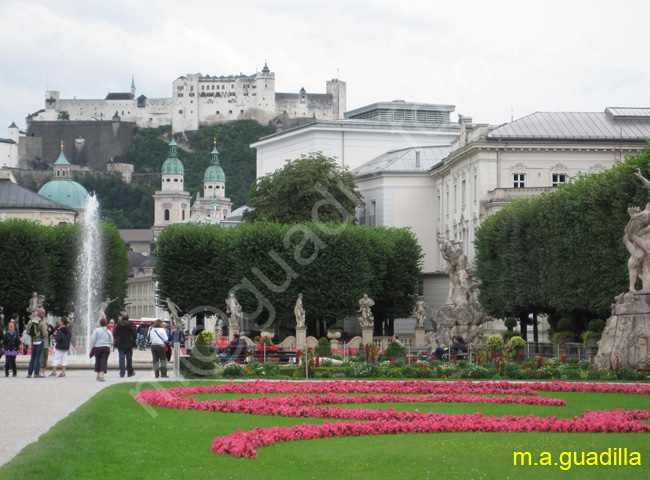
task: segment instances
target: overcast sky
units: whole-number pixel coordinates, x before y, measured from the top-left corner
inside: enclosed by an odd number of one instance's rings
[[[347,83],[347,110],[379,101],[402,100],[456,105],[456,113],[472,116],[475,122],[498,124],[536,111],[602,111],[608,106],[650,107],[650,63],[648,59],[650,1],[586,1],[475,1],[353,0],[343,1],[243,0],[213,1],[121,0],[100,1],[80,0],[0,0],[0,137],[7,137],[6,127],[13,121],[23,129],[26,115],[44,107],[44,90],[59,90],[62,98],[104,98],[108,92],[128,91],[134,74],[137,92],[150,98],[171,97],[171,82],[180,75],[198,72],[211,75],[250,74],[262,69],[265,59],[276,76],[276,91],[324,93],[326,80],[338,77]]]

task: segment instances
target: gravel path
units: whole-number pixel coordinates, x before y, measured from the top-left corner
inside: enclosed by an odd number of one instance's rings
[[[39,379],[26,378],[29,356],[19,356],[17,364],[18,370],[18,377],[4,377],[4,361],[0,359],[0,396],[3,400],[3,406],[0,410],[0,423],[4,432],[12,433],[0,436],[0,466],[8,462],[26,446],[35,441],[60,420],[66,417],[102,389],[117,383],[154,380],[154,376],[151,367],[151,356],[149,351],[144,352],[134,352],[134,368],[136,375],[130,378],[119,378],[117,353],[112,353],[109,362],[109,367],[105,382],[98,382],[92,364],[76,364],[70,359],[66,377],[47,377]],[[170,380],[174,379],[173,373],[169,371]],[[8,408],[13,404],[18,408]],[[49,366],[47,374],[52,373]]]

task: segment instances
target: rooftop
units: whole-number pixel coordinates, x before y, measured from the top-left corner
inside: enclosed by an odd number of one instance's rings
[[[411,147],[387,152],[369,161],[353,170],[352,173],[357,177],[382,173],[399,173],[426,172],[439,163],[448,156],[451,150],[451,146],[433,146],[429,147]]]
[[[411,123],[440,124],[446,124],[450,123],[450,114],[455,111],[455,105],[408,102],[401,100],[396,100],[389,102],[379,102],[346,112],[344,115],[346,119],[363,119],[379,121]]]
[[[74,210],[64,205],[37,194],[13,182],[8,178],[0,178],[0,208],[19,209],[59,210],[74,211]]]

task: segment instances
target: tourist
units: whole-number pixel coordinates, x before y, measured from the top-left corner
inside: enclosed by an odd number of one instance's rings
[[[228,345],[228,340],[224,337],[223,337],[221,333],[217,333],[214,346],[216,347],[216,353],[223,353]]]
[[[108,324],[107,327],[111,332],[114,336],[116,327],[114,319],[111,319]]]
[[[138,331],[138,337],[137,342],[138,348],[141,352],[142,351],[146,350],[147,344],[147,337],[149,329],[149,328],[146,323],[142,323],[138,328],[137,333]]]
[[[57,374],[57,367],[61,365],[61,372],[58,377],[66,377],[67,358],[68,352],[70,348],[72,335],[69,329],[69,320],[64,316],[60,321],[54,336],[55,344],[54,355],[52,363],[52,369],[51,377],[55,377]]]
[[[220,354],[220,361],[224,363],[228,361],[232,362],[245,356],[247,351],[247,347],[245,341],[241,338],[239,332],[234,333],[233,339],[224,352]]]
[[[149,332],[149,340],[151,343],[151,350],[153,362],[153,369],[156,378],[168,378],[167,371],[165,346],[168,341],[168,339],[166,331],[161,320],[156,320],[151,328]]]
[[[46,376],[47,365],[49,354],[49,350],[52,345],[52,336],[54,332],[54,329],[49,320],[46,320],[47,335],[44,337],[43,344],[43,349],[41,357],[40,371],[40,375],[44,377]]]
[[[9,377],[9,370],[11,369],[13,373],[13,377],[17,377],[16,358],[20,344],[18,333],[16,330],[16,324],[12,321],[8,324],[7,331],[3,336],[2,346],[4,350],[5,362],[5,376]]]
[[[118,350],[119,360],[119,371],[120,378],[124,378],[126,373],[130,377],[135,375],[132,364],[132,360],[133,350],[136,346],[137,332],[135,327],[129,320],[129,314],[122,314],[121,320],[117,325],[114,332],[115,342],[115,346]]]
[[[269,354],[273,352],[278,352],[278,347],[273,344],[270,337],[265,336],[261,338],[261,342],[257,346],[257,360],[261,362],[265,362],[269,358]]]
[[[42,308],[38,308],[36,315],[30,322],[27,327],[28,335],[31,335],[31,352],[27,378],[31,378],[33,373],[35,378],[44,378],[40,373],[40,365],[43,348],[43,340],[47,334],[47,327],[44,318],[47,312]]]
[[[108,322],[105,318],[101,318],[99,324],[100,326],[93,331],[90,340],[90,348],[94,350],[95,362],[95,371],[97,374],[96,381],[105,382],[104,376],[107,371],[107,364],[110,353],[110,348],[113,343],[113,336],[110,330],[107,328]]]
[[[185,335],[181,328],[181,324],[176,324],[175,329],[172,333],[171,331],[170,342],[172,346],[172,349],[175,344],[179,344],[180,348],[184,348],[185,344]]]
[[[452,344],[450,348],[450,357],[455,359],[459,353],[467,353],[467,348],[464,341],[463,337],[459,336],[453,336],[452,339]]]

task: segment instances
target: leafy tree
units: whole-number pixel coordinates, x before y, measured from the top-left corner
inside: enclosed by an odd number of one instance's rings
[[[59,112],[57,118],[59,120],[65,121],[69,121],[70,119],[69,111],[63,110]]]
[[[232,290],[247,315],[249,328],[259,330],[269,322],[284,334],[296,326],[293,310],[299,292],[303,294],[307,325],[310,334],[320,336],[326,327],[347,316],[357,314],[359,300],[365,292],[375,299],[375,318],[391,318],[408,315],[412,310],[413,296],[417,293],[421,276],[421,249],[410,231],[401,229],[374,229],[348,224],[328,224],[312,223],[285,225],[273,222],[251,222],[232,228],[186,224],[172,225],[163,230],[157,242],[157,260],[158,293],[161,298],[171,297],[185,312],[202,305],[213,306],[225,311],[225,299]]]
[[[156,188],[150,185],[143,185],[129,184],[123,181],[119,174],[110,176],[87,174],[85,176],[75,178],[90,192],[95,192],[101,205],[101,215],[103,220],[109,221],[121,229],[131,229],[135,228],[142,229],[152,227],[154,220],[154,203],[153,198]]]
[[[335,159],[324,156],[320,153],[313,153],[292,161],[288,161],[285,167],[261,178],[249,191],[248,206],[253,208],[245,213],[244,219],[250,221],[271,221],[286,224],[313,221],[327,222],[354,221],[355,206],[361,198],[352,173],[338,165]]]

